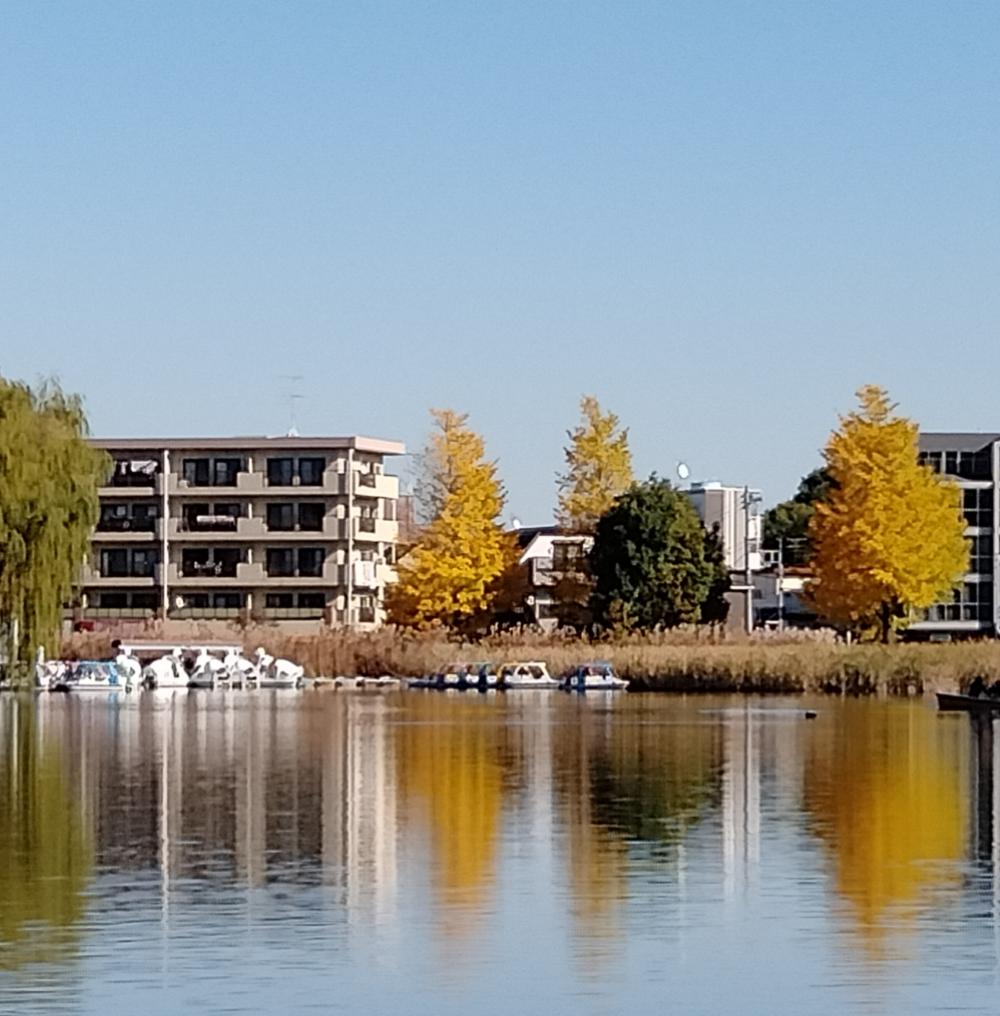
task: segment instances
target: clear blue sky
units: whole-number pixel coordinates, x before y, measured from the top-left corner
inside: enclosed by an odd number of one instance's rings
[[[769,502],[789,494],[862,382],[880,382],[928,429],[1000,429],[1000,2],[578,3],[7,3],[0,24],[0,372],[27,380],[52,372],[85,397],[97,435],[272,433],[287,427],[284,375],[301,374],[300,430],[312,433],[359,432],[422,443],[431,405],[466,409],[500,463],[514,513],[527,523],[549,520],[565,428],[574,424],[580,393],[593,392],[629,424],[638,471],[669,473],[683,457],[695,476],[761,485]]]

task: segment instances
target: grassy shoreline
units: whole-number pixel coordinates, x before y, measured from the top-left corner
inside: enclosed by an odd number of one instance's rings
[[[367,632],[328,631],[312,634],[284,634],[272,626],[230,631],[226,639],[242,643],[249,653],[259,646],[303,664],[310,676],[359,675],[417,676],[433,672],[449,662],[543,660],[553,674],[560,674],[575,664],[592,659],[609,659],[636,691],[783,693],[815,693],[865,695],[915,695],[937,690],[956,691],[978,674],[988,681],[1000,680],[1000,642],[972,642],[949,644],[848,645],[821,637],[766,637],[736,641],[697,631],[599,641],[527,632],[504,633],[471,643],[438,632],[422,633],[390,629]],[[110,655],[111,633],[72,635],[64,644],[65,654],[81,657]],[[221,632],[199,632],[179,641],[220,641]]]

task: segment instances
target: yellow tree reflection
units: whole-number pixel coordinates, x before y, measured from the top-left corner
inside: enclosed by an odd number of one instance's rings
[[[805,779],[805,800],[816,831],[833,856],[836,887],[849,904],[865,947],[874,958],[882,955],[890,928],[911,923],[916,910],[931,892],[956,886],[959,878],[956,864],[964,855],[967,808],[965,792],[966,755],[959,725],[941,723],[931,710],[918,706],[847,703],[842,722],[817,728]]]
[[[77,926],[85,907],[84,891],[93,869],[93,845],[68,782],[57,745],[38,738],[33,701],[8,701],[4,703],[0,757],[0,944],[0,968],[11,969],[28,962],[54,962],[72,953],[77,943]]]
[[[476,700],[457,702],[435,695],[416,697],[408,704],[411,722],[399,725],[399,783],[404,801],[419,804],[429,824],[435,887],[443,909],[445,934],[463,933],[470,918],[482,909],[487,889],[493,880],[503,792],[502,771],[498,758],[499,732],[483,705]]]

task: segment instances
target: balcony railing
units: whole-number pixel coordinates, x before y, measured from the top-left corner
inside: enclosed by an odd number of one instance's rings
[[[238,529],[239,516],[207,514],[183,517],[180,521],[179,530],[183,532],[234,532]]]
[[[98,532],[155,532],[157,519],[149,517],[136,518],[124,517],[109,517],[100,521],[96,527]]]
[[[236,578],[238,562],[207,561],[209,562],[194,562],[182,563],[180,570],[181,578]]]

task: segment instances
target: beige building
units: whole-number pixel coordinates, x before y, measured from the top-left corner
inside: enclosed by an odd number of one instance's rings
[[[82,576],[78,620],[144,618],[326,622],[330,625],[374,626],[382,622],[385,587],[395,579],[398,479],[384,472],[386,457],[405,453],[402,443],[363,437],[283,437],[95,440],[115,460],[112,476],[100,491],[101,515],[93,540],[92,557]]]

